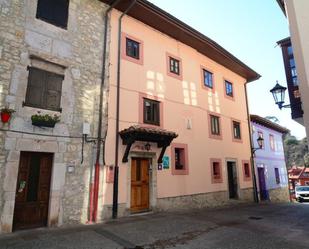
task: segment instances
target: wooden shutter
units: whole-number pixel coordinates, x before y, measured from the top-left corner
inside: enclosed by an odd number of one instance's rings
[[[46,76],[46,82],[45,95],[46,105],[46,109],[55,110],[59,110],[60,108],[61,93],[62,87],[63,76],[48,72]]]
[[[34,68],[29,68],[29,75],[27,88],[26,97],[26,104],[35,107],[42,107],[43,100],[44,96],[43,97],[44,88],[45,76],[45,72],[41,70]]]
[[[60,110],[61,92],[62,88],[62,82],[65,76],[61,75],[35,68],[31,67],[29,70],[29,74],[27,90],[26,94],[25,105],[38,108],[51,110],[58,111]]]

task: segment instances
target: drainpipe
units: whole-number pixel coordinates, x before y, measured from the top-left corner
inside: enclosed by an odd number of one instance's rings
[[[101,145],[102,140],[105,140],[105,138],[102,139],[102,118],[103,112],[102,114],[103,108],[103,93],[105,82],[106,60],[107,41],[108,23],[108,14],[115,6],[121,0],[115,0],[105,12],[104,15],[104,24],[103,47],[103,52],[102,56],[103,64],[102,62],[101,80],[100,93],[99,114],[98,127],[97,146],[96,157],[94,177],[94,183],[91,182],[90,191],[89,223],[96,221],[97,217],[98,200],[99,186],[100,163]],[[104,158],[104,153],[103,156]]]
[[[118,25],[118,48],[117,69],[117,86],[116,107],[116,118],[115,149],[115,163],[114,174],[113,195],[112,217],[114,219],[118,218],[117,217],[118,209],[118,181],[119,167],[118,163],[119,145],[119,125],[120,103],[120,75],[121,57],[120,59],[121,51],[121,41],[122,23],[122,19],[134,5],[135,4],[137,0],[133,0],[126,10],[125,10],[119,18]]]
[[[250,140],[250,147],[251,159],[250,157],[251,165],[251,170],[253,178],[253,190],[254,200],[257,204],[259,201],[257,187],[255,170],[254,153],[252,149],[254,148],[254,146],[252,138],[252,131],[250,117],[248,101],[247,86],[247,84],[250,82],[246,82],[244,87],[245,89],[246,107],[247,113],[248,125]]]

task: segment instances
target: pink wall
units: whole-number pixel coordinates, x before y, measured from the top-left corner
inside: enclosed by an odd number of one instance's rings
[[[175,132],[180,135],[173,142],[188,145],[189,175],[173,175],[171,168],[167,170],[157,171],[157,198],[227,190],[226,158],[236,159],[238,166],[238,177],[240,188],[252,187],[252,181],[244,181],[242,166],[242,160],[250,160],[250,151],[244,87],[245,79],[239,76],[189,47],[157,31],[130,17],[126,16],[123,20],[123,32],[140,40],[143,44],[143,63],[135,63],[125,59],[121,59],[121,77],[120,130],[140,122],[139,105],[140,95],[153,96],[164,103],[163,117],[164,121],[163,128]],[[117,28],[119,12],[113,10],[111,23],[110,64],[110,83],[108,133],[106,147],[106,162],[108,166],[114,164],[115,130],[117,50]],[[119,199],[119,203],[126,203],[129,184],[127,180],[129,173],[130,165],[120,163]],[[222,140],[210,139],[209,134],[208,112],[213,112],[219,114],[221,118]],[[181,77],[171,77],[167,73],[166,57],[168,53],[181,59]],[[210,158],[218,158],[222,160],[222,171],[223,179],[222,183],[212,184]],[[214,74],[214,92],[206,90],[201,84],[201,70],[202,66]],[[232,118],[241,122],[242,143],[232,141],[231,124]],[[225,97],[224,84],[224,79],[231,81],[234,87],[234,100]],[[104,184],[103,195],[105,196],[104,203],[110,204],[112,200],[112,184]],[[120,162],[125,148],[121,141],[119,157]],[[192,120],[192,129],[187,129],[186,119]],[[164,155],[172,156],[170,146]],[[153,144],[151,152],[159,152]]]

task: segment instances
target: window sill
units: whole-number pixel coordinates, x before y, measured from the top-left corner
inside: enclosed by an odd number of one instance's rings
[[[222,135],[217,135],[211,134],[210,133],[209,138],[218,140],[222,140]]]
[[[225,98],[230,100],[235,101],[235,98],[233,94],[233,96],[227,95],[225,92]]]
[[[159,124],[155,123],[153,123],[145,122],[144,120],[143,124],[147,126],[161,127],[160,126],[160,122]]]
[[[25,107],[29,107],[42,110],[46,110],[49,111],[62,113],[62,108],[54,109],[49,109],[41,107],[36,106],[29,104],[24,101],[23,100],[22,106]]]
[[[223,179],[222,178],[218,179],[216,179],[212,178],[212,184],[223,183]]]
[[[55,23],[54,23],[51,21],[42,17],[40,17],[36,16],[36,19],[48,24],[53,26],[54,27],[58,28],[64,31],[68,31],[68,28],[66,24],[66,26],[58,25]]]
[[[179,170],[174,168],[173,167],[172,174],[173,175],[189,175],[188,169]]]
[[[232,141],[238,143],[243,143],[243,142],[242,138],[233,138]]]
[[[245,175],[244,180],[245,181],[251,181],[251,175],[250,177],[246,177]]]

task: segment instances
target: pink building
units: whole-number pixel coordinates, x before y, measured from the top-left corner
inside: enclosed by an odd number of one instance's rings
[[[256,80],[259,75],[213,41],[147,1],[141,0],[119,0],[63,1],[30,0],[26,1],[5,1],[5,7],[0,13],[0,66],[1,70],[0,109],[7,107],[15,111],[10,120],[1,120],[0,145],[0,234],[28,228],[99,222],[105,219],[150,210],[165,210],[223,205],[252,200],[251,152],[245,87],[246,83]]]
[[[121,216],[137,212],[153,210],[165,210],[226,205],[235,200],[244,201],[253,201],[252,177],[250,160],[251,156],[245,85],[249,82],[258,79],[259,75],[213,41],[147,1],[138,1],[122,19],[120,38],[118,24],[121,13],[128,7],[129,1],[125,1],[117,5],[111,13],[111,38],[110,46],[108,130],[105,146],[106,171],[102,172],[104,182],[100,189],[99,212],[103,218],[117,215]],[[120,39],[120,71],[117,70],[118,38]],[[119,166],[118,183],[113,184],[113,174],[118,172],[114,165]],[[119,99],[119,112],[117,112],[117,103]]]

